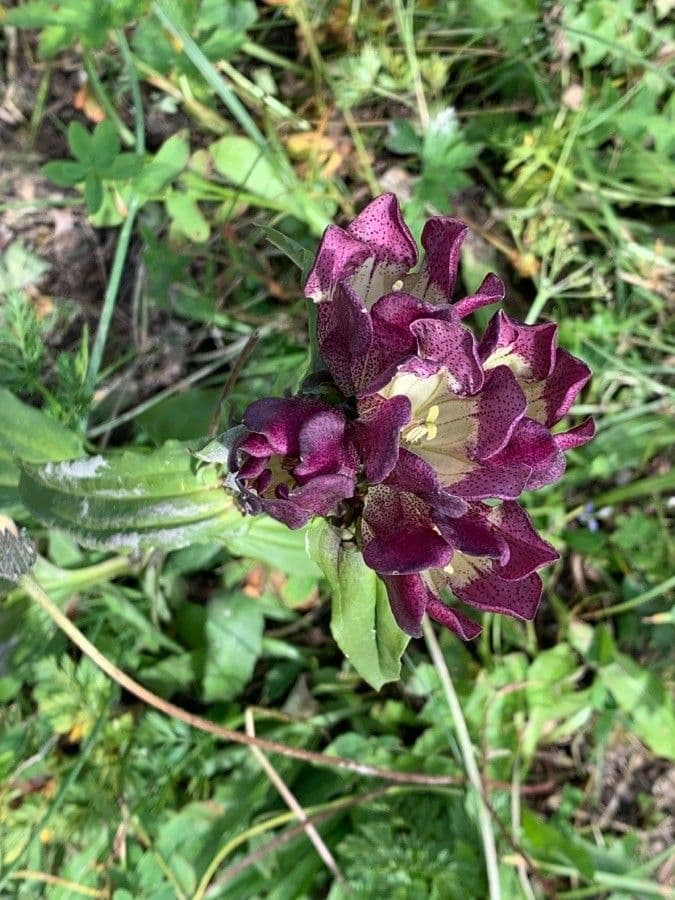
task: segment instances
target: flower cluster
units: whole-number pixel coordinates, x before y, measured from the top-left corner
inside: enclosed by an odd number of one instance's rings
[[[419,636],[425,613],[468,640],[481,630],[471,618],[441,599],[447,589],[466,606],[527,619],[534,617],[543,587],[536,570],[558,558],[554,549],[538,536],[517,500],[522,493],[556,481],[565,470],[564,452],[588,441],[595,431],[590,418],[568,431],[554,431],[591,375],[588,366],[557,345],[555,324],[521,325],[499,310],[479,340],[462,322],[472,312],[504,298],[504,286],[498,277],[489,273],[475,293],[453,301],[460,250],[468,228],[455,218],[437,217],[428,220],[421,237],[425,255],[419,267],[416,244],[403,220],[396,198],[388,193],[374,200],[345,228],[327,228],[305,286],[305,294],[317,304],[317,344],[333,385],[330,404],[308,392],[293,398],[261,400],[252,404],[230,438],[230,480],[247,512],[266,512],[295,529],[319,515],[354,534],[366,563],[383,578],[397,624],[410,635]]]

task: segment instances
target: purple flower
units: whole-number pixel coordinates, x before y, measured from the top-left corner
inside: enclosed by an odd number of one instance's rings
[[[245,511],[253,514],[263,511],[294,529],[304,526],[312,517],[330,515],[341,501],[354,495],[359,460],[348,435],[346,418],[342,413],[316,400],[309,398],[267,398],[252,403],[244,413],[243,424],[229,433],[230,451],[230,484],[236,491]]]
[[[543,585],[535,570],[556,560],[558,553],[538,536],[526,514],[517,503],[506,501],[496,508],[480,503],[471,504],[465,515],[439,523],[439,532],[452,550],[441,558],[448,559],[443,565],[416,573],[383,575],[394,615],[400,627],[413,636],[420,636],[422,616],[426,613],[465,639],[471,639],[481,632],[480,626],[460,611],[442,602],[441,596],[447,588],[463,603],[480,611],[495,612],[530,621],[536,613]]]
[[[347,395],[364,396],[380,388],[404,362],[419,357],[417,363],[428,375],[445,365],[454,372],[462,387],[469,387],[481,376],[472,333],[460,326],[460,319],[477,309],[504,297],[504,286],[498,277],[489,273],[476,293],[450,306],[457,277],[460,249],[468,228],[457,220],[439,216],[426,222],[421,241],[427,254],[418,271],[410,272],[417,262],[417,248],[403,219],[396,197],[389,193],[375,199],[344,229],[332,225],[327,229],[306,282],[305,295],[318,303],[317,330],[320,352],[338,387]]]
[[[397,624],[410,635],[419,636],[425,612],[467,640],[477,635],[481,626],[444,600],[450,591],[465,606],[530,620],[535,615],[543,587],[536,570],[558,558],[554,549],[539,537],[516,500],[523,492],[557,481],[565,470],[565,452],[589,441],[595,430],[591,418],[566,431],[554,431],[590,377],[588,366],[557,345],[555,324],[521,325],[497,311],[480,340],[461,322],[467,315],[504,297],[504,286],[497,276],[488,274],[475,294],[454,301],[460,250],[468,227],[451,217],[430,218],[423,231],[424,258],[418,268],[416,247],[394,195],[382,195],[367,206],[346,228],[328,227],[305,285],[305,294],[317,303],[317,336],[320,353],[337,390],[333,407],[308,396],[257,401],[246,410],[243,425],[230,433],[230,480],[247,512],[265,512],[297,529],[314,516],[325,516],[354,535],[366,564],[383,578]]]

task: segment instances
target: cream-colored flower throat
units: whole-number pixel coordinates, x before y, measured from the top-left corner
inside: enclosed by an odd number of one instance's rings
[[[472,470],[474,466],[466,452],[474,446],[477,434],[476,403],[474,398],[459,397],[450,390],[447,370],[434,375],[424,379],[412,373],[397,373],[381,393],[384,397],[405,396],[411,401],[412,409],[411,421],[402,430],[401,443],[427,461],[436,471],[443,481],[451,481]]]

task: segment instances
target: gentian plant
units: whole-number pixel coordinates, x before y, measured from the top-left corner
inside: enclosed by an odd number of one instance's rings
[[[590,377],[589,367],[556,344],[556,324],[523,325],[498,310],[480,337],[464,323],[474,311],[504,299],[504,284],[495,274],[487,274],[476,293],[455,299],[460,251],[468,226],[451,217],[431,217],[421,235],[425,255],[418,266],[418,250],[394,196],[388,193],[372,201],[346,228],[327,228],[305,283],[305,295],[316,304],[316,338],[321,366],[306,378],[298,397],[256,400],[244,413],[243,423],[221,437],[228,450],[228,481],[245,513],[265,512],[295,530],[319,516],[333,532],[333,553],[348,546],[382,580],[397,626],[409,636],[420,636],[425,613],[466,640],[478,636],[481,626],[463,610],[469,608],[531,620],[537,611],[543,585],[536,571],[557,559],[556,550],[539,536],[518,501],[522,493],[558,481],[565,469],[565,452],[586,443],[595,433],[591,418],[566,431],[557,427]]]

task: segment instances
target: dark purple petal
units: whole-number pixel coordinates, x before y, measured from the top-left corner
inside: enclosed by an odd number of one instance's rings
[[[436,518],[436,522],[441,533],[454,548],[464,554],[497,560],[501,566],[509,559],[509,550],[507,542],[484,512],[486,508],[479,504],[469,509],[466,515],[452,519],[440,517]]]
[[[527,406],[527,400],[513,373],[506,366],[500,366],[487,373],[483,390],[476,396],[477,404],[478,434],[475,449],[475,456],[480,459],[486,459],[500,451],[508,442],[518,423],[525,413]]]
[[[488,273],[475,293],[460,300],[454,304],[454,308],[459,318],[464,318],[479,309],[503,299],[505,295],[505,286],[501,279],[493,273]]]
[[[533,413],[528,410],[527,414],[550,427],[561,420],[568,412],[580,392],[591,377],[591,371],[587,365],[564,349],[558,348],[554,367],[550,376],[542,383],[536,395],[531,396],[531,405],[534,409]]]
[[[260,504],[261,510],[271,517],[280,521],[293,531],[306,525],[314,515],[312,511],[298,506],[292,502],[284,499],[279,499],[257,498]],[[255,514],[255,510],[248,510],[253,514]]]
[[[545,379],[551,374],[556,358],[556,342],[557,326],[552,323],[537,325],[523,325],[512,321],[501,309],[491,320],[479,345],[479,356],[489,368],[492,360],[497,364],[509,365],[517,377],[526,381],[537,381]]]
[[[457,634],[462,640],[467,641],[475,639],[482,631],[482,627],[477,623],[467,616],[446,605],[436,598],[432,596],[427,605],[427,614],[435,621]]]
[[[331,225],[325,231],[312,267],[307,278],[304,289],[305,296],[318,302],[331,300],[335,285],[355,272],[372,253],[369,247],[338,226]]]
[[[364,369],[373,339],[373,328],[370,316],[358,294],[349,284],[341,283],[336,288],[331,302],[318,305],[317,330],[318,342],[321,355],[337,385],[343,393],[350,396],[359,393],[364,377]]]
[[[488,460],[491,469],[515,470],[519,472],[523,466],[530,469],[525,489],[533,490],[558,481],[563,475],[565,468],[564,455],[553,438],[548,428],[529,418],[525,418],[520,420],[506,447]]]
[[[567,431],[553,435],[553,439],[559,448],[563,452],[583,446],[594,437],[596,430],[595,423],[593,419],[589,417],[577,426]]]
[[[381,482],[389,475],[398,460],[401,429],[410,421],[411,405],[408,397],[398,396],[387,399],[375,395],[359,401],[359,417],[354,424],[355,439],[364,467],[366,477],[369,483],[374,484]]]
[[[403,266],[405,272],[417,263],[417,249],[414,239],[404,221],[398,200],[394,194],[388,193],[379,196],[368,204],[347,227],[350,234],[370,247],[377,259]]]
[[[399,451],[397,463],[385,481],[386,485],[396,490],[414,494],[432,507],[434,511],[434,516],[454,517],[463,515],[468,509],[467,504],[461,499],[442,487],[434,470],[424,459],[403,447]]]
[[[529,466],[518,462],[508,465],[492,464],[492,459],[477,464],[473,470],[452,484],[452,491],[466,500],[470,501],[490,498],[499,499],[517,499],[527,487],[532,471]]]
[[[429,568],[443,567],[452,557],[452,549],[440,535],[432,522],[430,506],[414,494],[392,489],[384,485],[377,485],[370,488],[365,502],[362,520],[362,542],[364,559],[367,565],[382,574],[409,574]]]
[[[257,457],[250,454],[236,470],[237,477],[242,480],[257,479],[267,468],[269,461],[269,457],[265,456]]]
[[[453,593],[463,602],[479,610],[504,614],[528,621],[534,618],[541,598],[542,584],[540,577],[535,573],[519,580],[505,580],[491,572],[478,573],[471,581],[452,573],[447,577]]]
[[[422,299],[432,303],[450,303],[456,283],[461,246],[468,232],[466,224],[457,219],[446,217],[433,217],[426,222],[422,234],[422,243],[425,250],[425,257],[419,272],[413,274],[404,279],[404,288]]]
[[[321,411],[330,410],[328,406],[317,400],[306,398],[264,398],[251,404],[244,413],[243,420],[244,424],[250,431],[263,436],[267,441],[272,451],[277,454],[295,456],[299,455],[299,439],[300,429],[310,416]],[[248,436],[239,447],[252,455],[262,455],[263,443]],[[254,448],[259,446],[260,450],[256,452]]]
[[[386,587],[392,612],[397,623],[402,630],[414,638],[422,637],[422,620],[429,602],[433,596],[419,574],[410,575],[385,575],[382,579]]]
[[[276,452],[267,438],[263,434],[249,433],[240,440],[235,448],[235,451],[242,451],[251,456],[266,459]]]
[[[538,535],[525,511],[515,502],[504,502],[500,506],[491,508],[487,515],[493,522],[508,545],[508,561],[498,569],[499,576],[508,580],[521,579],[529,575],[537,569],[555,562],[559,557],[558,552]]]
[[[355,473],[358,467],[358,459],[346,436],[346,418],[335,409],[326,409],[312,415],[301,427],[299,437],[299,463],[293,467],[293,474],[299,482],[316,475],[334,473]]]
[[[484,376],[478,357],[476,341],[472,332],[460,325],[458,321],[447,321],[440,319],[423,318],[411,323],[411,330],[417,339],[418,345],[417,356],[423,360],[429,360],[436,364],[435,372],[442,368],[447,369],[452,387],[455,392],[465,394],[473,394],[482,387]],[[404,366],[404,370],[412,370],[421,374],[417,368]]]

